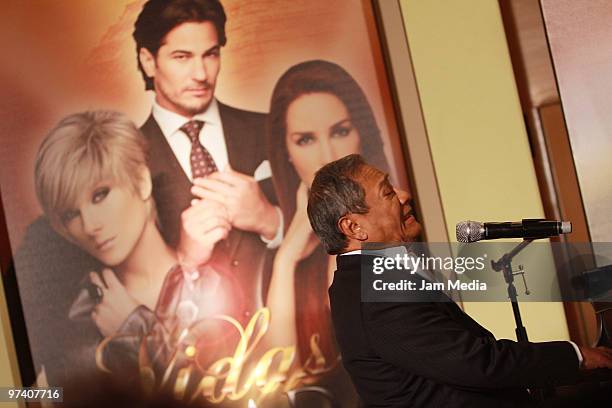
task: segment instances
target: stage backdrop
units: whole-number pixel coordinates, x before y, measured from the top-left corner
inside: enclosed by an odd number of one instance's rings
[[[3,6],[0,42],[7,58],[0,68],[0,83],[4,92],[0,105],[3,115],[0,130],[3,137],[0,149],[0,184],[10,243],[14,251],[21,249],[27,229],[42,213],[34,192],[33,171],[35,155],[45,134],[65,115],[84,110],[111,109],[124,112],[140,126],[150,114],[153,94],[144,90],[144,82],[137,68],[136,47],[132,38],[133,26],[145,1],[66,2],[13,2]],[[380,43],[371,3],[365,0],[298,0],[223,0],[228,20],[226,27],[228,42],[221,52],[221,71],[217,81],[216,98],[231,107],[267,113],[273,88],[282,73],[295,64],[313,59],[329,61],[344,68],[365,93],[379,128],[392,179],[402,188],[408,189],[407,164],[403,160]],[[357,406],[354,391],[339,363],[337,350],[319,345],[334,342],[331,331],[309,333],[309,337],[271,350],[256,344],[270,318],[261,308],[250,322],[236,323],[236,316],[225,316],[236,325],[237,341],[218,348],[214,342],[207,344],[206,357],[175,370],[168,364],[166,378],[155,377],[154,386],[171,386],[180,398],[201,398],[222,406],[288,406],[289,397],[295,397],[299,406],[327,406],[334,400],[345,406]],[[80,282],[73,282],[61,275],[62,264],[47,265],[54,275],[26,276],[17,261],[15,270],[36,374],[40,384],[59,385],[81,370],[62,361],[62,347],[68,348],[79,342],[78,323],[68,318]],[[300,284],[309,272],[327,277],[329,260],[319,248],[313,252],[319,256],[306,265],[284,273],[296,273],[295,291],[313,290],[300,295],[317,303],[326,316],[315,316],[297,304],[294,318],[298,327],[302,320],[312,321],[322,318],[326,322],[311,327],[328,327],[327,293]],[[58,349],[50,358],[37,345],[49,343]],[[58,239],[54,236],[38,236],[38,242],[44,252],[47,239]],[[267,287],[264,283],[257,303],[265,304]],[[90,268],[83,263],[83,280]],[[40,304],[40,299],[50,299],[46,305]],[[269,262],[267,275],[274,274]],[[72,262],[67,257],[55,262]],[[286,228],[293,221],[285,218]]]

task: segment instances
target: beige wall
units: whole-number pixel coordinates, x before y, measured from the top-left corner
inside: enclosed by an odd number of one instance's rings
[[[487,0],[446,1],[442,0],[400,0],[433,159],[450,239],[454,241],[455,223],[468,219],[488,221],[543,217],[543,211],[501,19],[497,1]],[[526,303],[521,303],[521,309],[530,340],[568,339],[568,332],[562,303]],[[499,337],[515,339],[514,322],[510,304],[501,302],[465,304],[465,310]]]

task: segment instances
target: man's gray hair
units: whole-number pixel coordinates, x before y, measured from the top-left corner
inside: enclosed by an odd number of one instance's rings
[[[361,155],[352,154],[323,166],[316,174],[309,193],[307,210],[309,219],[314,232],[318,236],[326,251],[330,254],[337,254],[345,250],[348,244],[348,239],[340,230],[338,224],[340,218],[349,213],[364,214],[369,211],[365,198],[365,191],[358,179],[361,169],[367,164]]]

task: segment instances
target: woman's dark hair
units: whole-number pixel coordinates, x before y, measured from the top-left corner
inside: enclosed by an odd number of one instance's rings
[[[287,229],[296,212],[296,193],[301,180],[289,159],[286,142],[286,115],[290,104],[300,96],[315,93],[327,93],[338,97],[346,107],[351,121],[360,135],[361,152],[369,164],[386,172],[389,168],[383,150],[383,145],[373,112],[362,89],[346,70],[334,63],[321,60],[313,60],[300,63],[288,69],[279,79],[273,91],[266,135],[267,152],[272,171],[275,190]],[[318,247],[310,257],[301,262],[296,272],[296,282],[300,283],[296,290],[296,317],[298,332],[298,349],[301,353],[301,359],[305,358],[304,352],[310,349],[309,343],[311,334],[320,333],[320,346],[328,359],[335,354],[330,318],[323,296],[327,294],[327,255],[322,247]]]
[[[167,34],[176,27],[186,22],[201,22],[210,21],[215,25],[220,47],[226,44],[225,28],[226,17],[222,4],[217,0],[149,0],[144,6],[135,23],[133,37],[136,43],[137,64],[145,82],[145,90],[154,90],[153,79],[147,76],[140,62],[139,55],[141,48],[147,49],[155,57]]]
[[[327,93],[338,97],[346,107],[351,121],[359,133],[361,144],[361,153],[369,164],[387,173],[389,168],[384,152],[379,130],[373,112],[363,91],[350,74],[337,64],[321,60],[312,60],[292,66],[279,79],[272,94],[266,139],[268,157],[271,165],[274,185],[280,205],[286,220],[286,227],[295,212],[295,194],[301,181],[293,165],[290,161],[285,140],[286,130],[286,116],[289,105],[300,96],[313,93]]]

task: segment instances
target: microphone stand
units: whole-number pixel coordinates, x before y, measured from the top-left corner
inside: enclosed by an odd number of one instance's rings
[[[505,254],[497,261],[491,261],[492,268],[498,272],[502,272],[505,280],[508,285],[508,295],[511,303],[516,325],[515,331],[518,342],[528,342],[528,337],[526,329],[523,325],[517,298],[517,292],[514,283],[514,274],[523,274],[523,279],[526,285],[523,268],[519,266],[520,272],[514,272],[512,269],[512,259],[536,238],[523,239],[524,240],[509,252]],[[538,402],[542,402],[548,397],[554,394],[554,389],[548,388],[543,389],[530,389],[531,394]],[[526,294],[530,293],[526,288]]]
[[[517,298],[517,292],[514,283],[514,277],[515,273],[512,269],[512,259],[528,245],[532,242],[534,238],[524,239],[522,242],[509,252],[505,254],[497,261],[491,261],[492,268],[497,272],[501,271],[508,286],[508,295],[511,303],[516,325],[515,329],[517,340],[520,342],[528,342],[528,337],[526,329],[523,325]]]

